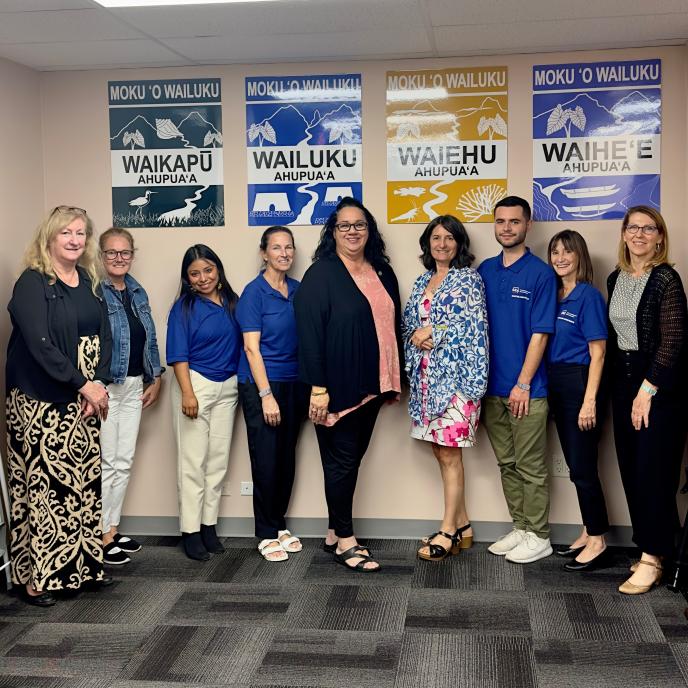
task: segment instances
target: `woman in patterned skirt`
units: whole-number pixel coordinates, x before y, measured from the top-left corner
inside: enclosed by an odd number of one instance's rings
[[[99,421],[107,416],[111,339],[107,314],[98,285],[97,250],[91,220],[83,209],[58,205],[40,225],[25,257],[25,270],[16,282],[9,308],[13,328],[8,347],[6,374],[7,396],[8,468],[10,495],[10,554],[13,579],[24,601],[41,607],[55,604],[54,591],[73,591],[111,582],[102,569]]]
[[[442,476],[444,496],[444,516],[439,530],[423,540],[417,556],[426,560],[441,560],[472,545],[472,530],[465,507],[462,447],[473,447],[480,413],[480,401],[486,390],[488,371],[487,318],[483,283],[477,272],[470,267],[474,259],[469,250],[469,239],[463,224],[450,214],[431,220],[420,238],[421,259],[427,271],[417,279],[405,308],[403,322],[406,368],[410,384],[409,412],[412,420],[411,437],[430,442]]]

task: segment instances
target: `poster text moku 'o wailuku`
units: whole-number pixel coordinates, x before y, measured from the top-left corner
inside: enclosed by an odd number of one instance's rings
[[[545,65],[533,66],[533,206],[535,219],[544,221],[565,220],[592,220],[621,218],[629,206],[643,204],[659,208],[660,196],[661,74],[660,59]]]
[[[387,72],[387,194],[388,222],[393,223],[425,223],[439,215],[451,214],[467,222],[490,222],[494,203],[506,195],[508,106],[507,101],[507,67],[476,67],[436,70]]]
[[[112,180],[113,225],[125,227],[224,226],[223,171],[223,145],[221,119],[221,91],[219,79],[173,79],[175,80],[117,81],[108,83]]]
[[[340,198],[347,196],[362,198],[361,132],[361,74],[339,74],[333,75],[262,77],[246,77],[246,132],[248,179],[248,224],[257,226],[278,224],[319,225],[325,222]]]

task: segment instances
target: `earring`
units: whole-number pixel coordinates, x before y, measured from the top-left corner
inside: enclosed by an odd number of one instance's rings
[[[661,249],[661,242],[658,242],[656,245],[656,252],[659,252]]]
[[[218,291],[222,290],[222,283],[219,283],[217,289]]]

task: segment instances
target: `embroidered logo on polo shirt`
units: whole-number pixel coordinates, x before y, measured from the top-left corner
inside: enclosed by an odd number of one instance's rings
[[[513,298],[526,300],[530,300],[532,292],[522,288],[514,286],[511,291],[512,291],[511,296]]]
[[[576,323],[577,314],[571,312],[565,309],[563,309],[557,317],[558,320],[562,320],[572,324]]]

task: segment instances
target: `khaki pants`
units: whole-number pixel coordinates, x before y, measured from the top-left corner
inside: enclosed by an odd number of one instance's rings
[[[188,533],[199,532],[201,524],[214,526],[217,522],[222,486],[227,471],[234,418],[238,397],[237,377],[233,376],[224,382],[214,382],[190,369],[191,382],[199,405],[198,416],[195,420],[183,415],[181,407],[181,390],[175,378],[172,386],[173,425],[178,453],[178,485],[180,524],[181,532]]]
[[[538,536],[544,538],[549,538],[549,479],[546,460],[546,434],[548,407],[546,398],[530,399],[529,415],[518,419],[509,412],[508,397],[486,396],[483,401],[483,421],[499,465],[504,496],[515,528],[531,531]]]

